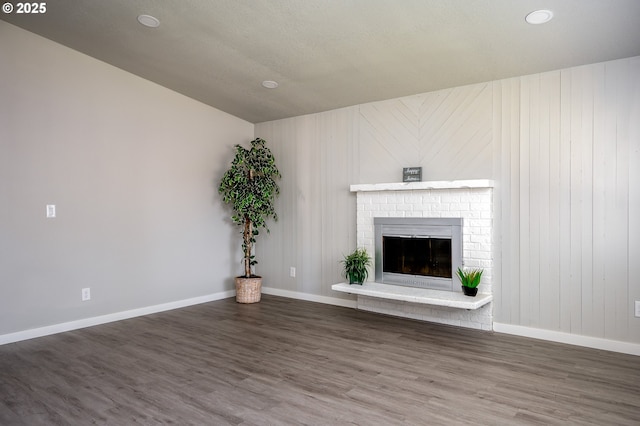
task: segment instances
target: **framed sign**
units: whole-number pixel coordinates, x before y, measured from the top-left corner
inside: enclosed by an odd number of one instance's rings
[[[403,168],[403,182],[420,182],[422,179],[422,167],[407,167]]]

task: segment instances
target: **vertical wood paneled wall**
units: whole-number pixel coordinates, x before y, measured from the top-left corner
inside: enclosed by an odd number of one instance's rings
[[[278,202],[280,221],[271,226],[272,233],[258,241],[258,272],[265,276],[266,286],[323,296],[342,297],[331,292],[330,285],[341,280],[340,258],[356,245],[355,195],[349,192],[350,183],[400,182],[403,166],[423,166],[423,180],[442,180],[484,178],[495,179],[495,221],[494,318],[497,322],[629,342],[640,343],[640,319],[633,317],[633,301],[640,298],[640,214],[640,57],[444,90],[256,125],[256,135],[269,140],[283,173],[282,194]],[[297,267],[297,277],[289,278],[289,266]]]
[[[283,178],[280,183],[281,194],[277,202],[278,221],[269,225],[270,233],[261,235],[256,246],[258,263],[256,271],[265,278],[263,285],[284,290],[325,296],[340,297],[330,290],[330,285],[341,281],[341,266],[339,262],[356,244],[356,196],[349,191],[349,184],[356,182],[360,165],[357,153],[358,129],[357,106],[323,113],[264,123],[257,125],[256,136],[264,138],[274,153]],[[296,267],[296,277],[289,277],[290,267]]]
[[[496,82],[494,96],[499,110],[495,146],[500,158],[500,200],[501,272],[496,315],[497,322],[636,343],[640,342],[640,319],[633,316],[634,300],[640,300],[639,264],[640,216],[640,156],[640,58],[631,58]]]

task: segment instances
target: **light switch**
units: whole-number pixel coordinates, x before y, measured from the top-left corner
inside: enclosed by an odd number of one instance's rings
[[[56,206],[54,205],[47,205],[46,208],[46,217],[49,218],[55,218],[56,216]]]

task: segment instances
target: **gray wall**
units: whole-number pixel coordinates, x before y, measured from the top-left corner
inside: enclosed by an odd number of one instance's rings
[[[255,134],[275,143],[279,161],[283,166],[283,193],[279,203],[282,221],[272,227],[272,233],[258,244],[259,271],[271,287],[323,296],[343,297],[332,292],[329,286],[341,280],[339,262],[342,255],[355,247],[355,196],[348,191],[351,183],[400,182],[402,166],[423,166],[423,180],[495,179],[495,222],[494,320],[499,323],[640,344],[640,319],[633,316],[633,304],[640,296],[640,229],[640,57],[599,64],[440,91],[257,125]],[[288,277],[289,265],[298,267],[297,278]]]
[[[216,191],[216,184],[233,155],[232,144],[251,141],[254,131],[253,125],[96,60],[0,21],[0,335],[8,333],[222,292],[233,288],[232,277],[240,272],[236,231],[229,223]],[[57,205],[57,219],[45,219],[45,204]],[[81,303],[81,288],[90,286],[93,300]]]

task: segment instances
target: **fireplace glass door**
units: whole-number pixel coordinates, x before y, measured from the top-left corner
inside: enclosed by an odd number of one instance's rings
[[[445,278],[452,278],[452,259],[451,238],[412,237],[392,236],[383,236],[383,272],[411,275]]]

